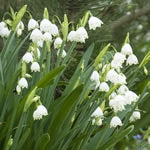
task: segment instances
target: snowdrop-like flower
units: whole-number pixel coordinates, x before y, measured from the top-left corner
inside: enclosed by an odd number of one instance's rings
[[[88,22],[90,30],[93,29],[94,30],[98,27],[102,27],[100,26],[104,23],[98,18],[93,16],[91,17],[90,18]]]
[[[76,34],[76,38],[77,42],[84,43],[85,43],[85,39],[88,39],[88,35],[87,32],[84,27],[81,27],[77,29]]]
[[[30,52],[26,52],[23,57],[22,60],[26,62],[27,63],[33,62],[33,58],[31,53]]]
[[[122,126],[123,125],[122,122],[118,116],[114,116],[111,120],[110,124],[110,128],[114,127],[115,128],[118,126]]]
[[[19,87],[23,89],[24,88],[28,88],[28,83],[26,79],[22,77],[19,81],[18,84]]]
[[[1,30],[0,31],[0,36],[3,37],[7,38],[9,36],[10,32],[10,30],[6,27]]]
[[[51,28],[51,24],[53,24],[47,19],[43,19],[40,24],[40,30],[43,32],[50,32]]]
[[[127,86],[125,85],[121,85],[118,90],[118,93],[122,95],[123,95],[129,90]]]
[[[118,74],[118,76],[116,81],[117,82],[113,84],[118,84],[118,83],[122,85],[122,84],[126,84],[126,76],[123,74]]]
[[[103,113],[100,107],[96,107],[98,108],[92,113],[91,117],[102,117],[103,115]]]
[[[51,24],[50,29],[50,31],[49,31],[51,35],[55,36],[59,34],[57,33],[59,33],[58,28],[55,24]]]
[[[28,23],[28,31],[32,30],[39,27],[39,25],[37,21],[33,19],[30,19]]]
[[[113,69],[109,70],[109,71],[106,76],[106,81],[109,81],[115,84],[118,82],[118,76],[117,72]]]
[[[67,55],[65,50],[63,50],[62,53],[62,58],[63,58]],[[57,56],[59,56],[60,50],[60,48],[57,52]]]
[[[110,100],[114,99],[117,95],[116,92],[112,92],[110,96],[109,95],[109,100]]]
[[[50,33],[49,32],[45,32],[43,35],[43,40],[47,41],[51,41],[52,39],[52,37]]]
[[[109,87],[107,83],[106,82],[102,82],[101,84],[100,82],[99,90],[101,91],[108,92],[109,91]]]
[[[21,87],[18,85],[17,84],[16,90],[19,95],[21,92]]]
[[[57,37],[54,42],[54,47],[55,49],[59,49],[60,48],[63,41],[62,40],[60,37]]]
[[[33,30],[30,36],[30,38],[33,42],[37,42],[42,40],[43,38],[42,32],[38,29],[37,28]]]
[[[17,30],[17,35],[20,36],[22,35],[22,30],[20,29]]]
[[[123,46],[121,49],[121,53],[125,55],[131,55],[133,53],[132,48],[130,45],[130,44],[127,43],[124,45]]]
[[[136,121],[137,120],[141,118],[141,115],[139,111],[134,111],[129,120],[130,120],[130,122]]]
[[[90,80],[93,81],[94,80],[95,81],[99,81],[100,77],[99,73],[97,71],[93,71],[92,76],[91,74]]]
[[[127,60],[126,65],[130,65],[130,66],[134,64],[134,65],[138,64],[138,60],[136,56],[133,54],[129,55],[129,56]]]
[[[67,39],[69,41],[74,42],[72,41],[77,41],[77,36],[76,31],[72,31],[70,32],[69,33]]]
[[[20,21],[17,26],[16,29],[19,29],[24,30],[24,25],[22,21]]]
[[[38,120],[42,119],[43,116],[47,116],[48,114],[47,110],[43,105],[39,105],[35,111],[34,110],[33,116],[34,120]]]
[[[118,61],[112,60],[111,63],[111,67],[115,69],[119,72],[120,72],[120,68],[122,68],[122,63],[121,63]]]
[[[92,125],[94,125],[101,126],[102,124],[102,119],[100,118],[93,118],[92,121]]]
[[[125,102],[126,106],[128,103],[129,105],[133,102],[136,102],[139,97],[133,92],[131,91],[127,91],[125,94]]]
[[[125,98],[123,96],[119,95],[117,95],[114,99],[110,100],[109,105],[110,107],[114,109],[114,112],[116,112],[120,111],[125,110]]]
[[[0,22],[0,30],[4,29],[6,27],[6,23],[4,22]]]
[[[33,62],[31,66],[31,72],[40,72],[40,66],[37,62]]]
[[[124,55],[118,52],[116,53],[115,54],[113,60],[116,62],[118,62],[122,64],[123,64],[126,59]]]

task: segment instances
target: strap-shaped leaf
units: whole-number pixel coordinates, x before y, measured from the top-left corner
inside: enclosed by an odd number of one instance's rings
[[[40,136],[36,142],[36,144],[34,148],[34,150],[45,150],[46,145],[47,145],[50,140],[50,136],[47,132],[45,135],[44,133],[41,137]]]

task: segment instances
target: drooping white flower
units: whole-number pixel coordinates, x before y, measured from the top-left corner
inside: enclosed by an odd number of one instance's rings
[[[41,31],[40,30],[36,28],[36,29],[33,30],[30,36],[30,38],[33,42],[37,42],[43,40],[43,36]]]
[[[122,84],[120,85],[125,84],[126,84],[126,76],[125,75],[121,73],[120,75],[119,73],[115,84]]]
[[[118,92],[120,95],[124,95],[129,89],[128,88],[126,85],[121,85],[118,90]]]
[[[52,39],[52,37],[50,33],[49,32],[45,32],[43,35],[43,40],[46,41],[51,41]]]
[[[10,30],[6,27],[1,30],[0,31],[0,35],[3,39],[3,37],[7,38],[9,36],[10,32]]]
[[[118,95],[114,98],[115,99],[110,100],[109,105],[112,109],[113,107],[114,112],[122,111],[125,110],[125,100],[124,96]]]
[[[31,72],[40,72],[40,66],[37,62],[33,62],[31,66]]]
[[[130,55],[129,56],[126,62],[127,63],[125,64],[130,66],[134,64],[134,65],[138,64],[138,60],[136,56],[137,55],[132,54]]]
[[[127,43],[124,45],[123,46],[121,49],[121,53],[125,55],[131,55],[133,53],[131,45],[128,43]]]
[[[115,53],[113,60],[122,64],[123,64],[126,59],[124,55],[119,52]]]
[[[26,52],[23,57],[22,60],[26,62],[27,63],[33,62],[33,58],[31,53],[30,52]]]
[[[58,35],[59,31],[58,32],[58,28],[55,24],[51,24],[50,31],[49,31],[51,35],[55,36]]]
[[[19,95],[21,92],[21,87],[18,85],[17,84],[16,90]]]
[[[84,27],[81,27],[77,29],[76,34],[76,39],[77,41],[75,42],[85,43],[85,39],[88,39],[88,35],[87,32]]]
[[[24,88],[28,88],[28,84],[27,80],[23,77],[19,80],[18,85],[19,87],[23,89]]]
[[[38,120],[42,119],[43,116],[47,116],[48,114],[47,110],[43,105],[39,105],[35,111],[34,110],[33,116],[34,120]]]
[[[113,69],[109,70],[106,76],[106,81],[109,81],[115,84],[118,82],[118,76],[117,72]]]
[[[126,92],[125,93],[125,104],[129,104],[129,106],[132,102],[136,102],[139,97],[132,91],[128,91]]]
[[[136,121],[137,120],[141,118],[141,115],[139,111],[134,111],[129,120],[130,120],[130,122]]]
[[[120,72],[120,68],[122,68],[122,63],[121,63],[118,61],[112,60],[111,63],[111,67],[115,69],[119,72]]]
[[[40,30],[43,32],[50,32],[51,28],[51,24],[53,24],[47,19],[43,19],[40,24]]]
[[[106,82],[102,82],[101,84],[100,82],[99,90],[104,92],[108,92],[109,91],[109,87],[107,83]]]
[[[61,57],[63,58],[67,55],[65,50],[62,51],[62,56]],[[59,56],[60,50],[60,48],[57,52],[57,56]]]
[[[90,30],[92,30],[90,29],[94,30],[98,27],[102,27],[100,26],[104,23],[98,18],[93,16],[91,17],[90,18],[88,22]]]
[[[28,23],[28,31],[32,30],[39,27],[39,25],[37,21],[33,19],[30,19]]]
[[[77,36],[76,31],[72,31],[70,32],[69,33],[67,39],[69,41],[74,42],[72,41],[77,41]]]
[[[110,96],[109,95],[109,100],[110,100],[114,99],[117,95],[116,92],[112,92]]]
[[[100,77],[99,73],[97,71],[93,71],[92,76],[91,74],[90,80],[94,81],[92,80],[96,81],[99,81]]]
[[[17,31],[17,35],[20,36],[22,35],[22,29],[18,29]]]
[[[95,111],[92,113],[91,117],[102,117],[103,116],[103,112],[100,107],[97,107]]]
[[[24,25],[22,21],[20,21],[17,26],[16,29],[18,30],[19,29],[24,30]]]
[[[4,22],[0,22],[0,30],[5,29],[3,28],[7,27],[6,23]]]
[[[115,128],[118,126],[122,126],[123,125],[122,122],[118,116],[114,116],[111,120],[110,124],[110,128],[114,127]]]
[[[54,42],[54,47],[55,49],[59,49],[60,48],[63,41],[62,40],[60,37],[57,37]]]
[[[93,118],[92,121],[92,125],[94,125],[101,126],[102,124],[102,119],[100,118]]]

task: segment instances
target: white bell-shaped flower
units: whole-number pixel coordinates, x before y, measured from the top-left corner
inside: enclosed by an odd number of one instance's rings
[[[35,111],[34,110],[33,116],[34,120],[38,120],[42,119],[43,116],[47,116],[48,115],[48,111],[47,110],[43,105],[39,105]]]
[[[91,17],[90,18],[88,22],[90,31],[91,29],[94,30],[98,27],[102,27],[100,26],[104,23],[98,18],[93,16]]]
[[[62,56],[60,57],[64,58],[67,54],[65,50],[62,51]],[[57,56],[59,56],[60,50],[60,48],[57,52]]]
[[[40,30],[36,28],[36,29],[33,30],[30,36],[30,39],[34,42],[38,42],[42,40],[43,40],[43,36],[41,31]]]
[[[47,19],[43,19],[40,24],[40,30],[43,32],[50,32],[51,28],[51,24],[53,24]]]
[[[75,42],[85,43],[85,39],[88,39],[88,35],[87,32],[84,27],[81,27],[77,29],[76,34],[76,39],[77,41]]]
[[[100,107],[97,107],[95,111],[92,113],[91,117],[102,117],[103,116],[103,112]]]
[[[6,23],[4,22],[0,22],[0,30],[5,29],[3,28],[7,27]]]
[[[24,30],[24,25],[22,21],[20,21],[17,26],[16,29],[18,30],[19,29]]]
[[[40,72],[40,66],[37,62],[33,62],[31,66],[31,72]]]
[[[109,91],[109,87],[107,83],[106,82],[102,82],[101,84],[100,82],[99,91],[108,92]]]
[[[32,30],[39,27],[39,25],[37,21],[33,19],[30,19],[28,23],[28,31]]]
[[[99,73],[97,71],[93,71],[92,76],[91,74],[90,80],[93,81],[94,80],[95,81],[99,81],[100,77]]]
[[[122,126],[123,125],[122,122],[118,116],[114,116],[111,120],[110,124],[110,128],[114,127],[115,128],[118,126]]]
[[[129,89],[128,88],[126,85],[121,85],[118,90],[118,92],[120,95],[124,95]]]
[[[127,63],[125,64],[130,66],[134,64],[134,65],[138,64],[138,60],[136,56],[137,55],[132,54],[130,55],[129,56],[126,62]]]
[[[26,52],[23,57],[22,60],[26,62],[27,63],[33,62],[33,57],[31,53],[30,52]]]
[[[126,59],[125,55],[124,55],[119,52],[118,52],[116,53],[115,54],[113,60],[122,64],[123,64]]]
[[[54,47],[55,49],[59,49],[61,46],[63,41],[62,40],[60,37],[57,37],[54,42]]]
[[[106,76],[106,81],[109,81],[115,84],[118,82],[118,74],[114,69],[110,69],[112,70],[109,70]]]
[[[28,88],[28,84],[27,80],[23,77],[18,81],[18,86],[23,89],[24,88]]]
[[[58,28],[55,24],[51,24],[50,31],[49,31],[51,35],[56,36],[59,34]]]
[[[109,105],[112,109],[113,107],[114,112],[122,111],[125,110],[125,100],[124,96],[118,95],[114,98],[115,99],[110,100]]]
[[[137,120],[141,118],[141,115],[139,111],[134,111],[131,116],[129,120],[130,120],[130,122],[136,121]]]
[[[6,27],[1,30],[0,31],[0,35],[3,39],[4,37],[7,38],[9,36],[10,32],[10,30]]]
[[[76,31],[73,31],[69,32],[67,39],[67,41],[72,41],[70,42],[77,41],[77,36]]]
[[[136,102],[137,101],[139,97],[132,91],[128,91],[126,92],[125,93],[125,100],[126,98],[125,102],[126,106],[128,103],[129,105],[133,102]]]
[[[131,55],[133,53],[131,45],[128,43],[126,43],[126,45],[125,43],[121,49],[121,53],[125,55]]]
[[[22,29],[18,29],[17,32],[18,37],[22,35]]]
[[[43,40],[46,41],[51,41],[52,39],[52,37],[50,33],[49,32],[45,32],[43,35]]]
[[[21,92],[21,87],[18,85],[17,84],[16,90],[19,95]]]

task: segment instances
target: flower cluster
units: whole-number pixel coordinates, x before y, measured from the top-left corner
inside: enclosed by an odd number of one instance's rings
[[[89,89],[92,90],[99,88],[100,93],[101,92],[109,92],[110,88],[111,87],[116,85],[117,86],[118,84],[118,88],[110,94],[108,99],[109,103],[109,106],[113,111],[115,115],[115,117],[113,117],[110,123],[110,127],[114,127],[121,126],[123,125],[121,120],[117,115],[117,113],[125,110],[128,109],[128,106],[132,105],[138,100],[139,96],[134,92],[130,90],[129,89],[127,86],[127,82],[125,74],[121,71],[122,68],[127,65],[134,65],[138,64],[138,60],[136,56],[133,53],[133,51],[129,43],[125,43],[121,49],[121,52],[115,52],[115,53],[112,60],[111,60],[109,64],[107,61],[107,64],[101,64],[99,69],[93,71],[90,78],[91,82]],[[131,115],[130,122],[140,119],[140,112],[136,111]]]

